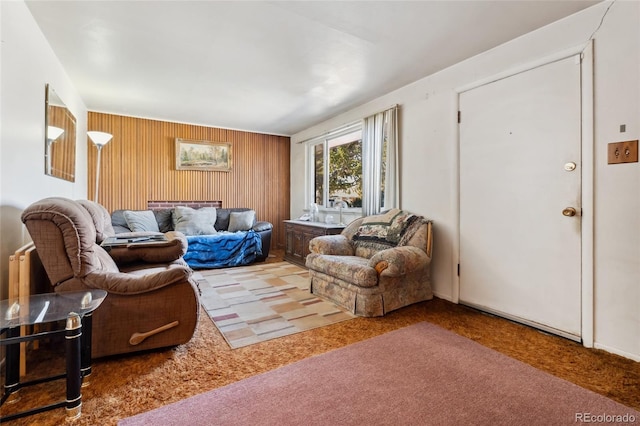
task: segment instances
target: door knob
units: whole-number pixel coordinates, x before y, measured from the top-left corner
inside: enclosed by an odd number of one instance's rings
[[[572,207],[566,207],[562,212],[563,215],[567,217],[572,217],[576,215],[577,213],[576,209]]]

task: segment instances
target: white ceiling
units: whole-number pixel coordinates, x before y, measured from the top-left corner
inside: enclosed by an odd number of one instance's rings
[[[377,1],[79,1],[26,1],[29,8],[76,87],[89,110],[118,114],[275,134],[290,135],[414,81],[597,3],[593,1]]]

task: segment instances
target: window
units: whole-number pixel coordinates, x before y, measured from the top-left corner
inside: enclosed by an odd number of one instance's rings
[[[337,135],[325,138],[311,146],[312,162],[313,202],[324,207],[336,207],[341,201],[343,207],[358,208],[362,206],[362,131],[359,124],[356,129],[351,128]]]
[[[366,215],[376,214],[383,210],[399,206],[398,166],[397,161],[397,106],[381,112],[309,141],[307,150],[309,170],[308,181],[309,204],[314,203],[321,207],[328,208],[339,206],[362,209],[362,213]]]

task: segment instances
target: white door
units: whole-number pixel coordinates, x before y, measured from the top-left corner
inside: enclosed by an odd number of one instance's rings
[[[570,57],[475,88],[460,94],[460,294],[460,302],[579,340],[581,335],[581,153],[580,64],[576,57]]]

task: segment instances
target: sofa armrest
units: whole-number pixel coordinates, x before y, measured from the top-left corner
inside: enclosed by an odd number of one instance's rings
[[[256,232],[259,232],[268,231],[273,229],[273,225],[269,222],[265,221],[258,221],[253,225],[252,229]]]
[[[188,281],[191,274],[191,270],[183,266],[176,265],[159,271],[144,273],[131,273],[98,271],[92,272],[86,275],[83,281],[88,287],[105,290],[110,293],[131,295],[149,292],[183,281]]]
[[[309,249],[310,253],[333,255],[337,255],[354,256],[354,249],[348,239],[343,235],[337,234],[339,235],[329,235],[314,237],[309,243]]]
[[[423,250],[419,248],[411,246],[401,246],[380,251],[370,258],[369,262],[369,266],[375,268],[379,275],[397,277],[401,276],[418,268],[429,264],[431,260]]]
[[[156,242],[147,244],[141,243],[133,244],[126,246],[105,248],[113,259],[119,265],[135,262],[159,263],[170,262],[180,258],[187,252],[188,244],[186,236],[180,232],[175,231],[171,231],[164,234],[167,238],[167,242],[158,243]]]

